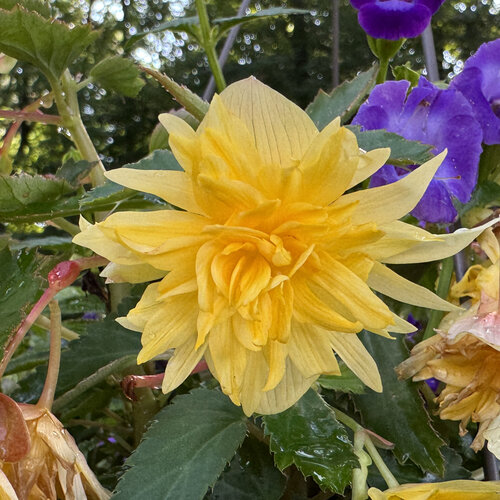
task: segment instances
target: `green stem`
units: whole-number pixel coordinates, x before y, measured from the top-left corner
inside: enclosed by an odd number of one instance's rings
[[[454,268],[453,257],[449,257],[443,260],[436,293],[441,298],[445,299],[448,295],[449,290]],[[423,335],[423,340],[427,339],[434,335],[434,329],[437,328],[443,316],[443,311],[432,310],[430,317]]]
[[[70,341],[78,339],[80,337],[79,334],[61,325],[61,337],[66,340]],[[51,323],[50,319],[43,315],[39,315],[34,322],[34,324],[46,330],[50,330],[50,323]]]
[[[369,459],[364,450],[365,442],[370,440],[369,439],[366,434],[360,429],[354,433],[354,453],[358,458],[360,465],[360,467],[353,470],[352,479],[352,500],[365,500],[367,497],[367,479]]]
[[[59,113],[62,118],[63,126],[69,131],[72,140],[79,151],[83,159],[96,164],[92,170],[90,176],[93,187],[104,184],[105,180],[105,169],[82,121],[80,113],[76,90],[76,83],[72,78],[68,71],[63,74],[62,83],[55,81],[50,81]]]
[[[370,456],[374,464],[377,468],[389,488],[393,488],[399,486],[398,482],[390,470],[387,466],[378,452],[371,439],[369,438],[365,440],[364,445]]]
[[[348,427],[354,432],[360,431],[365,429],[353,419],[339,409],[332,407],[330,407],[334,414],[336,419]]]
[[[380,59],[380,64],[378,74],[377,72],[376,84],[380,84],[385,82],[386,81],[389,64],[389,59]]]
[[[226,87],[226,83],[218,59],[215,49],[216,41],[212,38],[210,23],[204,0],[196,0],[195,4],[197,10],[200,23],[201,33],[201,38],[200,42],[206,53],[209,65],[213,74],[217,89],[220,93]]]
[[[50,352],[47,373],[43,390],[39,400],[36,406],[43,408],[51,409],[53,402],[58,378],[61,354],[61,312],[56,300],[52,300],[49,304],[50,312]]]
[[[80,233],[80,230],[78,226],[72,223],[71,223],[62,217],[58,217],[51,220],[52,224],[60,229],[64,230],[66,232],[72,236],[74,236],[79,233]]]

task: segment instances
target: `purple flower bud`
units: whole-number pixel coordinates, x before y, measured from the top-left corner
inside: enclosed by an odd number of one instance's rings
[[[367,34],[374,38],[379,38],[391,40],[397,40],[403,38],[412,38],[421,34],[425,29],[429,23],[433,14],[439,9],[444,0],[350,0],[353,7],[359,10],[358,15],[358,21]]]

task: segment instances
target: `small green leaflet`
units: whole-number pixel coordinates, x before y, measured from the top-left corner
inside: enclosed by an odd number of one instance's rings
[[[101,61],[91,69],[89,76],[96,82],[108,91],[114,91],[128,97],[135,97],[140,91],[145,84],[144,80],[140,76],[140,72],[137,66],[131,61],[119,56],[111,56]]]
[[[338,376],[334,375],[321,375],[317,381],[323,388],[337,391],[354,393],[357,394],[361,394],[365,392],[365,386],[357,376],[346,366],[344,362],[340,360],[339,365],[342,374]]]
[[[265,433],[270,436],[270,449],[274,452],[276,466],[281,470],[293,464],[306,476],[312,476],[322,489],[342,494],[345,488],[351,481],[353,469],[359,466],[357,458],[354,453],[345,428],[336,420],[332,411],[320,396],[311,388],[295,405],[280,414],[264,416]]]
[[[233,404],[228,397],[217,390],[199,388],[186,395],[177,396],[173,401],[157,414],[156,420],[145,434],[143,440],[136,450],[126,462],[127,469],[118,483],[113,500],[201,500],[209,488],[214,484],[226,465],[232,458],[245,437],[246,431],[246,419],[241,409]]]

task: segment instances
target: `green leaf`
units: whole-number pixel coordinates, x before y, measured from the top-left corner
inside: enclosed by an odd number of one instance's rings
[[[462,206],[459,210],[459,215],[461,215],[475,207],[488,208],[500,205],[500,184],[490,181],[485,181],[478,185],[473,193],[469,202]]]
[[[92,31],[90,24],[77,26],[72,29],[63,23],[44,18],[35,12],[30,12],[21,7],[15,7],[12,11],[0,10],[0,51],[19,60],[30,63],[38,67],[50,81],[58,80],[62,73],[80,53],[98,37],[98,32]]]
[[[362,101],[374,86],[379,66],[375,65],[367,71],[361,73],[352,80],[343,83],[328,94],[321,89],[313,101],[306,107],[306,112],[311,118],[320,131],[338,116],[340,116],[343,123],[350,119],[359,107]]]
[[[294,15],[305,15],[310,14],[309,10],[293,8],[274,7],[272,8],[265,9],[243,16],[237,16],[222,18],[217,18],[212,20],[212,24],[220,29],[219,30],[217,38],[219,38],[226,32],[234,26],[250,22],[256,20],[279,16]]]
[[[369,390],[365,395],[353,395],[356,406],[361,413],[364,426],[395,444],[394,453],[400,462],[404,463],[408,458],[425,471],[440,475],[444,473],[444,461],[440,449],[445,443],[432,427],[430,419],[418,390],[418,386],[409,380],[399,381],[393,368],[408,357],[408,351],[403,344],[403,339],[399,338],[392,340],[370,333],[365,333],[361,335],[364,344],[377,363],[381,375],[383,386],[383,392],[379,394]]]
[[[119,56],[111,56],[99,62],[90,72],[90,77],[100,85],[109,91],[114,91],[120,94],[130,97],[135,97],[140,91],[145,84],[144,80],[140,76],[140,72],[137,66],[131,61]]]
[[[184,500],[202,499],[209,487],[213,485],[227,463],[231,460],[244,438],[246,431],[246,419],[240,408],[231,403],[230,399],[218,391],[201,388],[193,390],[190,394],[176,397],[173,402],[158,413],[157,419],[145,434],[143,440],[126,463],[129,468],[124,474],[116,487],[115,500],[176,500],[180,498]]]
[[[387,163],[398,166],[421,164],[429,160],[434,156],[431,152],[433,146],[422,143],[418,141],[410,141],[394,133],[383,130],[377,130],[361,131],[359,126],[351,126],[347,126],[357,137],[359,147],[367,151],[378,148],[387,147],[391,148],[391,154]]]
[[[45,2],[41,0],[0,0],[0,9],[11,10],[16,6],[20,6],[27,10],[36,12],[43,17],[47,18],[51,17],[51,10],[49,5]]]
[[[267,446],[255,439],[248,437],[244,442],[231,462],[229,469],[222,473],[215,485],[211,494],[207,495],[206,500],[252,500],[256,499],[277,500],[281,498],[286,485],[285,476],[275,467]]]
[[[56,177],[67,181],[69,185],[75,189],[77,189],[81,186],[82,182],[90,173],[96,162],[91,162],[84,160],[76,160],[69,158],[56,172]]]
[[[410,82],[410,88],[417,86],[420,77],[420,73],[412,70],[409,61],[403,65],[397,66],[392,68],[392,73],[396,80],[406,80]]]
[[[320,376],[317,382],[324,388],[337,391],[361,394],[365,392],[365,386],[357,376],[347,367],[343,361],[339,361],[339,366],[342,374],[338,376],[332,375],[324,375]]]
[[[305,476],[312,476],[317,483],[324,489],[338,493],[342,493],[351,480],[353,469],[359,466],[345,428],[336,420],[334,414],[320,396],[313,390],[309,390],[295,405],[280,414],[264,416],[265,433],[270,436],[270,448],[275,454],[275,464],[282,470],[294,463]]]
[[[10,337],[17,329],[21,322],[27,315],[42,293],[44,280],[41,278],[42,272],[39,267],[44,266],[43,260],[37,258],[35,251],[24,251],[12,253],[5,247],[0,253],[0,358],[2,357],[6,344]]]
[[[124,48],[127,50],[140,40],[149,34],[153,34],[160,33],[167,30],[175,32],[186,32],[192,35],[192,27],[199,25],[199,21],[198,16],[193,16],[191,17],[184,17],[176,18],[160,24],[156,27],[147,32],[138,33],[132,36],[125,44]]]

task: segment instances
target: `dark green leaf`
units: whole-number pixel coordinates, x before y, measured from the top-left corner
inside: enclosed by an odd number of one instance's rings
[[[34,303],[38,300],[43,290],[43,280],[39,269],[42,263],[34,251],[24,251],[12,253],[5,247],[0,253],[0,359],[3,354],[6,342],[29,312]]]
[[[397,379],[394,367],[408,357],[408,352],[401,338],[392,340],[370,333],[365,333],[361,335],[364,344],[377,363],[383,383],[383,392],[379,394],[369,389],[365,395],[353,395],[356,406],[360,410],[364,426],[395,444],[394,453],[401,463],[405,463],[408,458],[424,470],[441,476],[444,471],[444,461],[440,449],[444,443],[432,426],[416,384],[409,380],[403,381]]]
[[[320,131],[333,120],[337,117],[341,117],[342,122],[349,120],[359,107],[362,101],[374,86],[378,70],[378,66],[374,65],[370,70],[361,73],[352,80],[343,83],[328,94],[321,89],[313,101],[306,109],[307,114],[309,115]]]
[[[137,66],[131,61],[119,56],[111,56],[99,62],[90,72],[90,77],[107,90],[116,92],[129,97],[135,97],[140,91],[145,84],[144,80],[140,77],[140,72]]]
[[[267,447],[255,439],[247,438],[231,462],[229,469],[224,472],[215,485],[212,493],[206,497],[211,500],[252,500],[256,499],[277,500],[281,498],[286,485],[285,477],[274,465],[273,460]]]
[[[49,357],[49,351],[43,351],[41,352],[33,349],[29,349],[20,355],[15,357],[10,361],[4,375],[10,375],[32,369],[38,366],[43,364],[47,364]]]
[[[70,248],[72,244],[72,238],[68,236],[69,237],[51,236],[46,237],[28,238],[27,239],[19,240],[13,242],[9,245],[11,249],[15,250],[24,249],[30,249],[40,247],[50,250],[66,250]]]
[[[500,174],[500,144],[484,145],[480,160],[478,178],[478,184],[482,184],[485,181],[496,179],[497,184]]]
[[[243,16],[238,16],[223,18],[219,18],[212,20],[212,24],[218,27],[219,29],[218,35],[219,37],[234,26],[256,20],[278,16],[295,15],[305,15],[310,14],[310,10],[299,9],[293,8],[276,7],[265,9]]]
[[[312,476],[317,483],[324,489],[342,493],[351,480],[353,468],[358,467],[358,462],[344,427],[336,420],[332,411],[319,395],[313,390],[309,390],[295,405],[280,414],[263,416],[265,431],[270,437],[270,448],[275,454],[275,463],[282,470],[294,463],[305,476]]]
[[[89,175],[95,163],[82,160],[76,161],[73,159],[68,159],[56,172],[56,177],[63,179],[67,181],[69,185],[76,189],[82,184],[83,179]]]
[[[59,79],[62,73],[80,53],[98,37],[98,33],[93,31],[90,24],[77,26],[72,29],[63,23],[46,19],[35,12],[28,11],[21,7],[15,7],[12,11],[0,10],[0,51],[19,60],[30,63],[36,66],[52,81]]]
[[[201,499],[223,470],[227,462],[231,460],[244,438],[246,432],[245,417],[240,408],[231,403],[229,399],[217,390],[194,389],[190,394],[176,397],[171,405],[167,405],[157,416],[157,420],[145,434],[142,442],[126,463],[129,468],[124,474],[116,487],[115,500],[175,500],[179,499],[188,500]]]
[[[29,11],[33,11],[38,13],[43,17],[47,18],[51,17],[51,12],[50,7],[47,3],[42,0],[0,0],[0,9],[10,10],[18,5]]]
[[[485,208],[500,206],[500,184],[490,181],[484,181],[476,187],[468,203],[462,206],[459,210],[459,215],[463,215],[468,211],[476,207]]]
[[[177,32],[183,32],[192,33],[193,26],[199,25],[199,20],[197,16],[193,16],[191,17],[184,17],[176,18],[167,22],[161,23],[156,27],[147,32],[138,33],[132,36],[126,43],[124,48],[127,50],[133,45],[146,36],[151,33],[153,34],[162,32],[167,30]]]
[[[339,366],[341,370],[341,376],[329,375],[324,375],[319,377],[318,382],[324,388],[337,391],[361,394],[365,392],[365,386],[357,376],[346,366],[344,362],[339,361]]]
[[[394,133],[383,130],[360,131],[360,126],[347,126],[350,130],[354,132],[358,141],[359,147],[367,151],[378,148],[387,147],[391,147],[391,154],[387,163],[398,166],[421,164],[429,160],[433,157],[431,151],[433,147],[417,141],[409,141]]]

